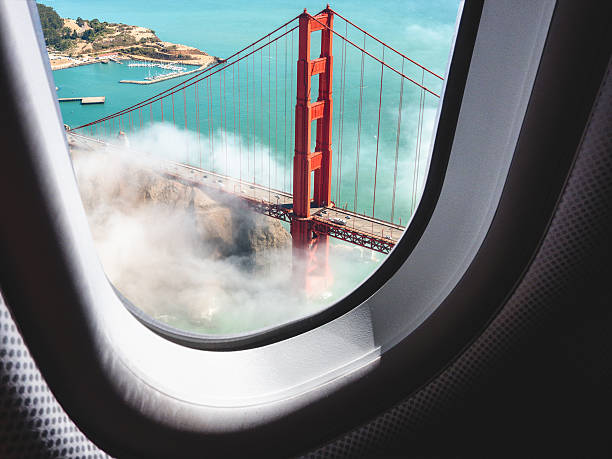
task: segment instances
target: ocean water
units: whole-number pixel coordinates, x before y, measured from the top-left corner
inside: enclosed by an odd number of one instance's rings
[[[225,72],[216,75],[149,107],[98,126],[87,133],[102,138],[121,128],[133,139],[163,124],[183,132],[181,144],[172,144],[174,158],[223,173],[290,192],[295,100],[295,63],[297,59],[297,35],[295,31]],[[345,47],[340,39],[334,37],[334,99],[332,199],[336,204],[358,212],[405,225],[413,214],[426,176],[429,149],[439,99],[405,80],[349,45]],[[227,57],[307,9],[312,15],[325,7],[324,3],[283,1],[213,1],[112,0],[83,2],[78,0],[46,0],[63,17],[97,18],[103,21],[119,22],[152,28],[162,40],[194,46],[214,56]],[[439,75],[444,76],[450,52],[459,1],[394,0],[381,2],[341,1],[330,4],[332,8],[369,32]],[[110,62],[54,71],[58,97],[106,96],[106,104],[84,106],[76,102],[60,103],[60,109],[65,123],[73,127],[95,120],[157,94],[188,78],[184,77],[150,85],[119,84],[120,79],[143,79],[150,70]],[[383,57],[381,46],[336,18],[335,29],[409,77],[440,94],[442,82],[387,50]],[[349,273],[336,273],[335,278],[342,280],[324,300],[332,301],[341,297],[361,282],[383,259],[383,255],[368,252],[357,257],[364,262]],[[319,43],[313,38],[313,57]],[[346,249],[346,244],[334,242],[335,246]],[[313,94],[318,90],[313,77]]]
[[[418,178],[414,175],[421,90],[410,83],[404,84],[398,158],[399,166],[397,191],[410,190],[410,199],[397,198],[392,210],[392,187],[394,172],[400,78],[389,70],[383,75],[382,107],[380,129],[377,123],[381,65],[365,56],[363,84],[360,79],[361,53],[350,46],[346,47],[344,83],[340,75],[345,50],[335,38],[334,121],[342,119],[343,125],[334,124],[334,148],[337,158],[342,151],[341,169],[334,167],[334,201],[356,211],[389,220],[393,211],[395,222],[405,224],[415,209],[417,190],[422,187],[427,161],[419,159]],[[200,107],[204,107],[209,96],[211,114],[199,113],[200,130],[218,135],[221,129],[228,130],[225,122],[237,108],[238,99],[242,100],[241,138],[246,143],[254,140],[263,151],[243,158],[247,168],[244,173],[226,168],[220,172],[238,176],[266,175],[256,180],[290,191],[295,76],[291,76],[297,55],[297,32],[241,63],[232,76],[233,95],[229,93],[229,72],[222,82],[220,74],[210,79],[210,86],[199,84]],[[298,14],[306,6],[311,13],[320,10],[325,5],[312,2],[229,2],[219,3],[185,0],[173,2],[171,8],[160,0],[121,2],[116,0],[84,2],[66,0],[48,1],[64,17],[83,17],[141,25],[154,29],[161,39],[195,46],[215,56],[226,57]],[[442,76],[448,60],[458,5],[457,1],[435,2],[416,1],[362,2],[351,1],[332,4],[333,8],[387,43]],[[147,70],[109,62],[54,72],[59,97],[88,96],[107,96],[105,105],[81,106],[78,102],[62,103],[60,107],[65,123],[73,127],[99,118],[145,99],[189,77],[143,86],[119,84],[118,80],[142,78]],[[195,132],[195,88],[190,88],[165,101],[165,121]],[[426,93],[420,153],[428,151],[438,99]],[[208,154],[203,151],[205,167],[226,166],[214,143]],[[147,113],[134,114],[138,119],[161,121],[163,108],[156,105]],[[377,206],[372,206],[373,168],[376,162],[375,150],[379,152],[377,178]],[[406,62],[403,72],[418,82],[423,77],[418,68]],[[424,84],[439,94],[442,82],[425,74]],[[265,161],[269,154],[277,164],[272,177],[267,176]],[[400,70],[403,62],[388,52],[384,60]],[[380,58],[381,46],[368,39],[366,48]],[[347,28],[349,38],[362,45],[362,34],[351,28]],[[251,113],[244,113],[247,100],[250,83]],[[336,28],[342,34],[343,21],[336,19]],[[171,102],[176,106],[173,118],[168,112]],[[127,116],[123,121],[132,126],[136,120]],[[234,137],[233,146],[242,148],[240,141]],[[360,94],[362,121],[358,123]],[[273,75],[267,79],[266,64]],[[341,147],[338,132],[344,133]],[[190,162],[200,163],[199,155]],[[358,165],[356,151],[361,150]]]

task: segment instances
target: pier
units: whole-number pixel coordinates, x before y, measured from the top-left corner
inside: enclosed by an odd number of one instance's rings
[[[105,96],[97,96],[93,97],[74,97],[62,98],[58,98],[58,101],[61,102],[80,101],[82,105],[95,104],[104,104],[105,102]]]

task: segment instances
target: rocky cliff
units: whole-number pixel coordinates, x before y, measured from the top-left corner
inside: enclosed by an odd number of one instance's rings
[[[192,226],[194,237],[194,247],[198,249],[202,256],[215,258],[242,257],[247,262],[261,263],[264,250],[290,247],[291,237],[279,221],[252,212],[241,207],[241,203],[228,196],[221,195],[178,182],[154,171],[105,153],[72,151],[77,165],[76,169],[79,186],[95,235],[96,227],[100,228],[110,212],[119,212],[127,215],[145,207],[150,207],[161,215],[168,213],[179,214],[185,219],[185,225]]]

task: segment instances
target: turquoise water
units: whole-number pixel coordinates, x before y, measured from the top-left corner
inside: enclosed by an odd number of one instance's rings
[[[397,126],[400,78],[387,69],[383,76],[381,125],[378,129],[378,109],[381,65],[365,56],[363,86],[360,81],[361,53],[348,45],[346,49],[346,77],[340,78],[345,50],[337,37],[335,41],[334,118],[334,155],[343,162],[335,161],[332,199],[339,205],[380,218],[405,223],[414,211],[418,190],[422,187],[427,161],[422,159],[428,150],[438,99],[429,95],[425,96],[423,128],[418,167],[416,138],[421,91],[408,81],[403,88],[402,120],[398,145]],[[220,74],[198,85],[200,145],[184,155],[190,162],[243,178],[254,177],[260,183],[291,191],[291,167],[295,78],[291,64],[297,59],[297,31],[238,65],[222,79]],[[49,2],[64,17],[83,17],[141,25],[154,29],[161,39],[195,46],[213,55],[225,57],[260,37],[300,12],[304,6],[314,13],[325,6],[314,2],[234,2],[218,3],[186,0],[173,2],[171,9],[162,1],[124,1],[86,2],[57,0]],[[337,2],[331,6],[351,20],[442,76],[449,54],[458,2],[395,1],[378,4],[367,2]],[[81,106],[78,102],[60,104],[64,121],[72,127],[100,118],[176,85],[187,77],[145,86],[119,84],[118,80],[143,78],[145,70],[109,62],[53,72],[60,97],[105,95],[105,105]],[[117,125],[139,128],[141,123],[161,120],[164,109],[164,121],[196,133],[195,87],[164,100],[164,108],[159,105],[116,121]],[[335,25],[340,34],[347,30],[350,39],[362,45],[364,36],[337,18]],[[405,62],[404,73],[418,82],[423,76],[418,68]],[[440,93],[441,81],[425,74],[425,85]],[[403,62],[388,52],[384,60],[400,71]],[[365,47],[381,59],[381,46],[368,39]],[[397,197],[393,204],[396,146],[398,150]],[[232,115],[237,109],[238,98],[242,103],[241,120]],[[362,123],[358,125],[360,91],[362,98]],[[376,167],[376,202],[372,201]],[[202,147],[202,136],[214,132],[212,142],[207,136]],[[222,144],[215,145],[216,135],[223,135]],[[236,122],[241,122],[240,136],[236,136]],[[106,133],[119,127],[109,123]],[[170,113],[172,101],[175,106],[174,118]],[[342,146],[337,134],[342,131]],[[230,94],[230,76],[234,87]],[[104,135],[100,127],[95,135]],[[248,103],[251,113],[244,113]]]
[[[214,55],[227,56],[244,44],[250,43],[257,37],[264,35],[290,18],[300,14],[305,7],[311,14],[325,8],[325,2],[280,0],[274,1],[245,1],[176,0],[171,2],[164,0],[88,0],[47,0],[42,2],[55,8],[62,17],[95,18],[111,22],[120,22],[152,28],[162,40],[177,42],[198,47]],[[444,72],[452,36],[459,0],[394,0],[381,2],[346,0],[329,3],[331,7],[394,47],[405,52],[419,62],[425,62],[436,72]]]
[[[151,106],[100,125],[87,133],[104,138],[121,128],[135,145],[166,155],[169,150],[174,158],[236,177],[290,192],[293,143],[297,48],[296,31],[227,71],[216,75]],[[416,86],[386,68],[381,74],[381,64],[366,56],[363,61],[363,82],[361,78],[362,53],[334,37],[334,99],[332,200],[341,207],[406,225],[414,211],[426,173],[428,152],[439,98],[424,93]],[[190,45],[222,58],[251,43],[298,14],[306,7],[312,15],[325,7],[324,3],[279,1],[247,2],[220,2],[181,0],[170,3],[164,0],[133,1],[113,0],[84,2],[76,0],[47,0],[61,16],[91,18],[152,28],[162,40]],[[440,75],[444,75],[449,55],[459,1],[396,1],[380,2],[342,1],[331,4],[334,9],[385,42]],[[148,98],[190,77],[184,77],[150,85],[119,84],[121,79],[143,79],[149,70],[110,62],[56,71],[54,75],[59,97],[84,96],[106,96],[106,104],[83,106],[76,102],[59,104],[65,123],[73,127],[92,121]],[[326,301],[340,298],[364,279],[384,259],[380,254],[359,252],[350,274],[336,272],[332,295]],[[387,50],[383,60],[382,46],[367,38],[366,49],[409,77],[440,93],[443,84]],[[359,45],[364,45],[362,34],[336,18],[334,28]],[[417,143],[421,103],[423,107],[420,147]],[[332,250],[347,250],[346,244],[335,241]],[[313,94],[317,92],[317,81],[313,78]],[[313,58],[318,41],[313,38]]]

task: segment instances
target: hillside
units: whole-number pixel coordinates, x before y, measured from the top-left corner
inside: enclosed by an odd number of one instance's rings
[[[39,3],[37,5],[44,37],[49,51],[54,54],[59,53],[64,54],[67,59],[62,63],[62,56],[58,56],[57,62],[51,64],[53,69],[72,65],[69,58],[92,58],[113,54],[125,55],[125,57],[178,62],[201,66],[215,62],[216,58],[194,47],[162,41],[153,30],[138,26],[118,23],[103,22],[96,18],[92,19],[85,19],[78,17],[77,19],[61,18],[53,8]]]

